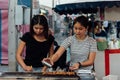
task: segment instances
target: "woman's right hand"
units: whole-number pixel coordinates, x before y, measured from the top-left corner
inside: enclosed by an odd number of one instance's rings
[[[33,70],[32,66],[24,66],[23,69],[27,72],[32,72]]]
[[[45,58],[41,61],[44,61],[52,65],[54,64],[52,60],[49,58]]]

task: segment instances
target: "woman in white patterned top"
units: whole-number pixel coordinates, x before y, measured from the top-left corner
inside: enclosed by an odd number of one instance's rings
[[[48,59],[50,60],[52,65],[54,65],[54,61],[55,63],[69,46],[70,47],[71,59],[70,64],[71,64],[69,68],[69,69],[74,71],[75,70],[81,69],[90,70],[94,67],[93,66],[95,60],[97,49],[96,39],[95,41],[91,36],[90,38],[87,34],[88,24],[88,19],[84,16],[78,16],[80,17],[76,17],[73,23],[73,27],[74,35],[69,37],[64,40],[60,47],[54,55],[50,58],[45,58],[42,60],[48,60]]]

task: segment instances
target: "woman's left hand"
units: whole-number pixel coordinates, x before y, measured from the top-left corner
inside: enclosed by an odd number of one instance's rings
[[[68,68],[73,71],[74,70],[75,70],[79,69],[79,63],[77,63],[73,64],[73,65]]]

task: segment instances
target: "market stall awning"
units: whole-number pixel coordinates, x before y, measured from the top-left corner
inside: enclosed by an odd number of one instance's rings
[[[0,0],[0,10],[8,10],[8,0]]]
[[[19,5],[23,5],[27,7],[31,7],[31,1],[33,0],[17,0],[17,4]]]
[[[114,6],[119,7],[120,7],[120,1],[97,1],[95,2],[86,2],[74,3],[64,4],[56,5],[56,7],[52,9],[55,11],[55,12],[61,15],[64,14],[76,14],[81,12],[84,13],[96,13],[98,10],[98,8],[104,9],[105,7],[109,7],[110,8]]]

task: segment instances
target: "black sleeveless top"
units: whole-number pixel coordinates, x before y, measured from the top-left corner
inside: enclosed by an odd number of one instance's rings
[[[47,57],[48,54],[52,43],[54,42],[54,37],[51,35],[49,35],[48,39],[46,41],[40,42],[35,40],[32,35],[28,32],[26,32],[20,39],[26,43],[26,52],[25,61],[24,59],[25,64],[30,66],[37,67],[43,67],[43,64],[40,62],[44,59],[43,58]]]

